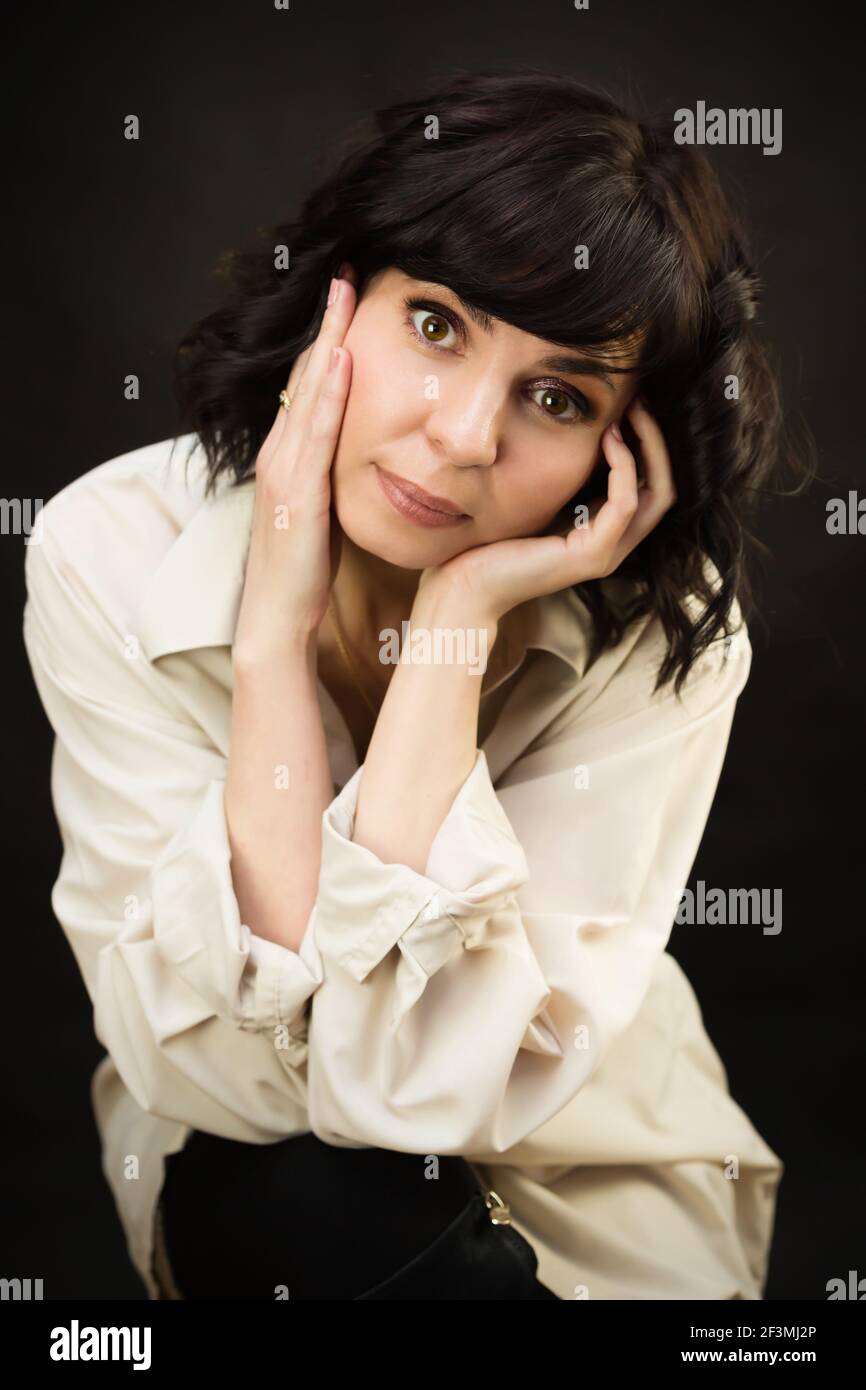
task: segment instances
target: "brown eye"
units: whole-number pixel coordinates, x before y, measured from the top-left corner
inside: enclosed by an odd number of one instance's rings
[[[567,409],[570,402],[564,392],[556,390],[552,388],[542,388],[540,405],[548,412],[556,416],[563,414]],[[551,402],[556,407],[552,410],[546,409]]]
[[[592,419],[593,413],[582,397],[552,383],[533,387],[531,394],[534,403],[543,414],[558,423],[569,425]]]
[[[417,320],[413,314],[413,320],[416,324],[416,330],[423,339],[432,343],[441,343],[451,329],[451,325],[440,315],[426,310],[417,311],[421,319],[421,326],[417,329]]]

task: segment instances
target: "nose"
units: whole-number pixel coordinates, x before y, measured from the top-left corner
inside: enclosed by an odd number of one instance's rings
[[[489,376],[465,372],[459,382],[453,377],[444,385],[441,398],[433,403],[426,420],[425,432],[432,445],[451,462],[458,466],[489,466],[496,462],[499,453],[501,432],[506,404],[505,390]]]

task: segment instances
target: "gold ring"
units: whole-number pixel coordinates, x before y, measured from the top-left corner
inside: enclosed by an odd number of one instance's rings
[[[280,393],[279,397],[282,407],[288,412],[291,404],[291,400],[288,395],[287,391],[284,388]]]

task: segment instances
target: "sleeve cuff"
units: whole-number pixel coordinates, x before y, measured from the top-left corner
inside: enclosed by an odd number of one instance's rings
[[[489,918],[505,905],[529,876],[525,856],[492,786],[485,754],[477,749],[474,767],[458,792],[432,844],[423,875],[403,864],[384,864],[372,850],[351,841],[363,764],[322,815],[322,860],[318,896],[314,914],[316,943],[322,958],[331,959],[360,983],[398,942],[404,954],[411,955],[425,975],[431,975],[461,949],[478,947]]]
[[[305,1005],[323,979],[321,962],[312,934],[312,915],[297,952],[269,939],[257,936],[242,922],[231,876],[231,854],[224,813],[224,781],[211,780],[194,818],[175,835],[153,867],[151,881],[155,940],[161,956],[218,1015],[246,1031],[267,1031],[286,1026],[297,1043],[306,1030]]]

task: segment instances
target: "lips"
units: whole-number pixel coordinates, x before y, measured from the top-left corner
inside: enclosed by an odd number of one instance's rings
[[[428,492],[416,484],[377,465],[395,487],[397,487],[411,499],[431,510],[453,516],[460,516],[467,515],[459,506],[447,499]]]

